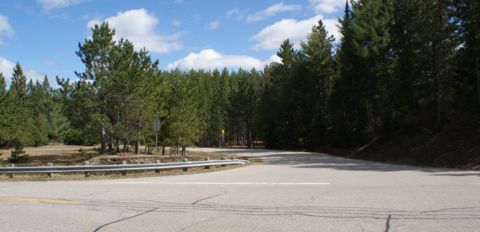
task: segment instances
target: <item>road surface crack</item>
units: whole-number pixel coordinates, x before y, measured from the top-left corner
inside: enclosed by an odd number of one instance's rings
[[[195,205],[200,202],[207,200],[223,195],[222,193],[220,194],[213,195],[205,198],[203,198],[198,200],[192,203],[192,205]]]
[[[107,226],[120,222],[131,219],[137,217],[141,216],[154,211],[158,209],[159,208],[156,208],[149,210],[132,216],[121,219],[111,222],[105,224],[96,228],[93,232],[95,232],[99,231]]]
[[[386,224],[385,232],[389,232],[390,230],[390,222],[392,217],[391,214],[389,214],[387,219]]]

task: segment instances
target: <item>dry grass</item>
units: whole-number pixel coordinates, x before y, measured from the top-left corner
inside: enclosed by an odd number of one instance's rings
[[[98,155],[97,151],[93,147],[77,146],[55,145],[50,145],[33,148],[25,148],[26,154],[30,155],[30,159],[28,163],[17,165],[20,166],[35,166],[46,165],[50,162],[57,166],[64,165],[80,165],[87,161],[91,164],[121,164],[124,160],[128,163],[135,164],[153,163],[159,160],[162,162],[179,162],[183,161],[183,157],[179,155],[170,155],[167,149],[166,155],[161,155],[161,153],[148,155],[142,154],[138,155],[130,153],[121,153],[114,155]],[[246,165],[232,165],[224,167],[211,167],[210,169],[200,168],[192,168],[185,171],[180,169],[166,170],[161,170],[158,174],[154,171],[129,171],[127,176],[123,176],[121,172],[95,173],[91,173],[89,177],[85,177],[83,173],[63,174],[54,174],[50,177],[46,174],[18,174],[12,179],[5,175],[0,175],[0,181],[34,181],[57,180],[70,180],[103,179],[130,178],[154,176],[177,175],[208,172],[230,169]],[[186,159],[190,161],[204,160],[208,158],[212,160],[224,158],[227,159],[234,158],[238,158],[238,156],[230,154],[207,153],[201,152],[186,152]],[[7,164],[7,158],[11,151],[3,150],[3,164]],[[252,165],[261,161],[258,159],[252,159],[247,165]],[[86,151],[89,155],[82,154],[79,149]]]

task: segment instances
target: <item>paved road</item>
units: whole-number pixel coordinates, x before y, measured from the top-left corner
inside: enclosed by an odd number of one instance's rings
[[[420,168],[384,164],[346,159],[320,154],[296,152],[257,150],[196,149],[214,152],[226,152],[251,156],[263,156],[265,163],[257,165],[217,172],[188,175],[112,180],[34,182],[0,182],[0,231],[145,231],[409,231],[480,231],[480,172]]]

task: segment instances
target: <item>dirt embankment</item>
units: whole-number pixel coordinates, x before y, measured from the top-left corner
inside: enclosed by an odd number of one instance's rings
[[[383,142],[381,138],[363,148],[348,152],[348,156],[352,158],[372,160],[386,162],[398,163],[422,166],[441,167],[467,169],[480,170],[480,129],[454,127],[456,128],[446,128],[440,133],[432,136],[424,134],[413,136],[399,135]]]

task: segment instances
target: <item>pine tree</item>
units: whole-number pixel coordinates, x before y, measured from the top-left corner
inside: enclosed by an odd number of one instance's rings
[[[14,68],[9,91],[7,95],[7,102],[5,112],[5,123],[6,121],[5,130],[7,139],[7,147],[13,145],[21,147],[31,145],[33,145],[33,137],[31,129],[33,126],[33,120],[31,116],[31,111],[28,104],[27,95],[27,78],[24,74],[21,66],[18,62]]]
[[[107,128],[111,126],[106,116],[106,113],[108,109],[106,94],[103,90],[104,86],[107,85],[110,77],[109,66],[111,59],[111,52],[115,44],[113,38],[115,31],[110,28],[107,22],[100,25],[95,25],[92,29],[92,37],[85,40],[83,44],[79,44],[79,49],[76,53],[85,65],[85,71],[81,73],[76,73],[81,82],[84,82],[83,85],[90,85],[88,81],[92,81],[93,92],[95,97],[92,99],[95,106],[95,116],[93,117],[94,121],[92,125],[96,129],[100,139],[101,148],[100,149],[101,153],[105,153],[107,150]]]
[[[0,75],[0,147],[6,144],[8,139],[8,136],[6,132],[6,128],[8,124],[6,120],[8,116],[7,114],[6,116],[6,108],[9,107],[8,104],[7,97],[6,82],[5,78],[1,72]]]
[[[310,148],[319,145],[327,143],[326,139],[326,133],[329,117],[327,107],[334,79],[334,63],[332,55],[333,44],[334,40],[333,36],[329,36],[321,19],[317,25],[312,28],[312,32],[308,35],[307,42],[301,44],[303,55],[304,53],[307,71],[306,79],[300,80],[304,82],[304,98],[300,103],[304,105],[303,117],[308,118],[305,120],[306,128],[306,137],[309,144]]]

